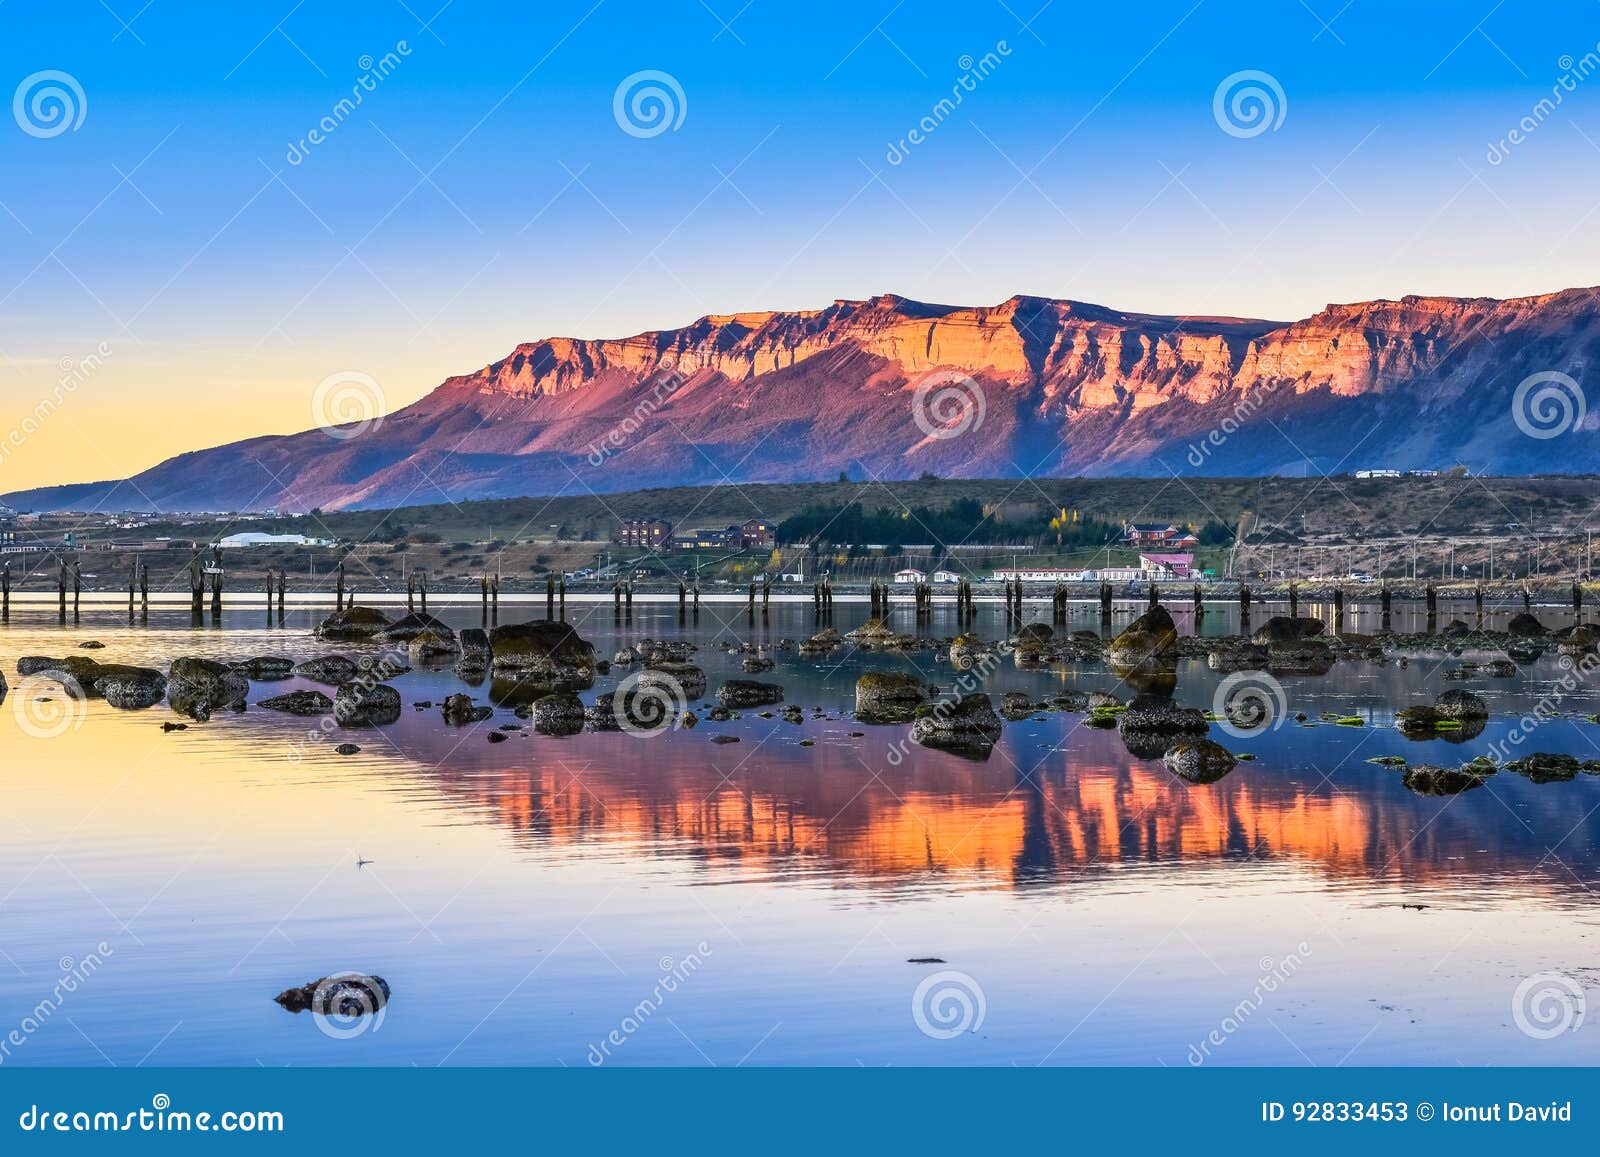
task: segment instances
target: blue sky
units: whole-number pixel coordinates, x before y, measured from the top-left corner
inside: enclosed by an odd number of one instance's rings
[[[1299,318],[1330,302],[1415,293],[1511,296],[1600,281],[1600,72],[1573,79],[1600,42],[1600,5],[1471,3],[1155,3],[1098,9],[1034,0],[796,5],[728,0],[496,5],[426,0],[203,6],[164,0],[11,0],[0,6],[0,59],[12,90],[43,69],[68,73],[84,95],[82,124],[56,135],[31,135],[14,116],[0,133],[0,423],[15,433],[72,364],[104,348],[66,403],[0,452],[0,489],[128,473],[185,448],[315,425],[311,396],[330,373],[369,374],[392,409],[536,336],[612,336],[683,323],[705,312],[806,307],[883,292],[957,303],[993,303],[1018,292],[1071,297],[1129,309]],[[623,79],[646,70],[667,73],[681,92],[681,124],[651,137],[618,125],[613,100]],[[1271,76],[1281,123],[1255,135],[1218,123],[1213,101],[1224,79],[1247,70]],[[393,63],[353,110],[334,109],[387,53]],[[1491,163],[1490,147],[1529,116],[1536,126]],[[330,115],[337,126],[291,161],[291,147]],[[925,116],[937,123],[921,142],[888,155]],[[960,107],[935,110],[966,75]],[[1535,110],[1567,76],[1559,106]]]

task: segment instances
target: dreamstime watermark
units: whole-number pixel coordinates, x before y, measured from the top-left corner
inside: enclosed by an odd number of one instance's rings
[[[1543,972],[1528,976],[1515,987],[1511,1002],[1513,1019],[1519,1030],[1529,1037],[1538,1040],[1548,1040],[1580,1029],[1585,1019],[1586,1001],[1583,987],[1570,977],[1557,972]]]
[[[259,1132],[282,1133],[285,1129],[284,1113],[274,1110],[224,1110],[219,1112],[174,1110],[169,1094],[157,1093],[152,1098],[150,1107],[120,1112],[105,1110],[56,1110],[33,1103],[18,1116],[18,1128],[25,1133],[111,1133],[134,1132],[169,1134],[196,1132],[252,1133]]]
[[[1242,738],[1265,727],[1275,731],[1282,726],[1287,715],[1287,701],[1285,689],[1277,679],[1263,671],[1243,671],[1229,675],[1221,681],[1213,697],[1212,712],[1219,717],[1219,725],[1224,732],[1236,738]]]
[[[90,952],[79,958],[65,956],[59,962],[60,975],[48,994],[39,1000],[0,1040],[0,1066],[11,1058],[14,1050],[22,1048],[63,1006],[68,998],[90,979],[109,958],[115,955],[114,950],[103,940]]]
[[[1281,127],[1287,114],[1287,97],[1279,81],[1268,72],[1248,68],[1231,74],[1219,83],[1213,96],[1213,116],[1219,127],[1230,136],[1243,139],[1252,138]]]
[[[934,370],[924,375],[917,383],[913,391],[911,403],[914,422],[925,436],[938,440],[949,440],[980,429],[986,416],[986,396],[981,386],[971,377],[954,370]]]
[[[78,389],[98,372],[113,352],[108,343],[101,341],[90,354],[82,358],[62,357],[58,364],[58,377],[48,393],[38,399],[32,410],[0,438],[0,465],[4,464],[14,451],[23,447]]]
[[[58,694],[46,695],[28,694],[20,686],[14,696],[13,714],[19,729],[25,734],[36,739],[54,739],[81,728],[88,712],[87,695],[75,676],[63,669],[49,669],[33,673],[36,680],[53,684],[59,690]]]
[[[614,716],[621,730],[635,737],[646,737],[664,733],[669,726],[682,726],[678,722],[688,705],[688,695],[682,683],[669,673],[646,670],[632,673],[620,682],[612,696]]]
[[[926,977],[916,986],[911,999],[911,1012],[914,1023],[923,1034],[933,1039],[951,1039],[968,1032],[976,1032],[982,1027],[987,1011],[986,996],[979,982],[967,973],[956,970],[942,970]]]
[[[681,83],[672,74],[659,70],[641,70],[624,78],[615,89],[613,100],[613,115],[618,126],[628,135],[641,139],[650,139],[681,128],[687,113],[687,98]]]
[[[313,422],[328,436],[341,441],[354,439],[379,428],[382,424],[386,407],[386,398],[381,386],[373,377],[360,371],[347,370],[332,374],[322,380],[314,390],[311,406]]]
[[[396,41],[395,48],[376,59],[369,54],[361,56],[357,63],[361,73],[351,86],[350,96],[341,98],[301,139],[289,143],[285,158],[290,166],[298,166],[306,160],[312,149],[326,141],[361,107],[367,96],[376,91],[380,84],[394,73],[413,51],[406,40]]]
[[[628,414],[602,437],[589,445],[587,459],[590,466],[599,467],[628,444],[650,418],[654,416],[701,366],[697,357],[681,357],[669,363],[663,362],[657,370],[646,393],[637,401]]]
[[[1514,722],[1503,737],[1490,744],[1487,756],[1498,764],[1510,760],[1510,748],[1520,748],[1543,723],[1560,716],[1562,704],[1566,698],[1588,684],[1590,678],[1600,667],[1600,653],[1587,651],[1577,657],[1563,656],[1559,661],[1564,670],[1551,689],[1533,707]]]
[[[884,159],[892,166],[898,166],[906,160],[913,149],[928,140],[963,103],[967,95],[974,93],[982,82],[988,78],[1013,51],[1004,39],[996,41],[995,48],[976,59],[970,54],[964,54],[956,61],[961,73],[951,85],[950,96],[941,98],[897,141],[889,142]]]
[[[964,696],[980,691],[988,679],[1010,659],[1016,649],[1008,639],[1000,643],[993,649],[982,653],[956,676],[950,695],[942,696],[927,708],[932,718],[940,722],[947,721],[955,712]],[[889,744],[884,758],[891,767],[899,767],[909,756],[913,741],[907,736]]]
[[[1487,163],[1496,167],[1507,159],[1514,148],[1523,143],[1563,104],[1566,96],[1576,91],[1580,84],[1600,70],[1600,43],[1576,60],[1569,54],[1562,55],[1556,63],[1562,72],[1551,85],[1550,96],[1541,98],[1498,140],[1489,142],[1485,156]]]
[[[1200,1042],[1189,1046],[1186,1057],[1191,1067],[1198,1067],[1210,1059],[1214,1051],[1227,1043],[1266,1002],[1268,997],[1275,993],[1296,974],[1312,954],[1312,946],[1302,940],[1293,951],[1278,959],[1263,957],[1258,961],[1259,974],[1250,992],[1234,1006]]]
[[[41,139],[53,138],[82,127],[87,114],[87,97],[79,81],[69,73],[54,69],[35,72],[22,80],[14,92],[13,113],[16,123],[27,135]]]
[[[647,1024],[673,994],[699,970],[714,950],[702,939],[689,954],[679,958],[664,955],[658,962],[659,975],[650,993],[642,999],[597,1043],[590,1043],[585,1057],[592,1068],[601,1066]]]
[[[1543,371],[1525,377],[1515,389],[1511,406],[1513,421],[1521,432],[1530,437],[1541,440],[1551,439],[1581,427],[1586,415],[1586,399],[1581,385],[1569,375],[1558,371]]]
[[[378,978],[362,972],[345,971],[319,979],[311,1001],[311,1011],[318,1030],[331,1039],[348,1039],[381,1029],[387,1012],[388,994],[386,984]]]
[[[346,699],[353,703],[361,702],[375,687],[411,669],[405,652],[394,650],[381,654],[366,667],[359,669],[355,677],[340,687],[351,687]],[[289,748],[286,758],[293,763],[301,761],[320,744],[325,742],[338,730],[346,725],[339,717],[339,700],[336,693],[334,710],[320,716],[315,726],[307,729]]]
[[[1255,414],[1282,383],[1281,378],[1273,378],[1258,383],[1249,390],[1240,394],[1230,413],[1215,427],[1197,443],[1191,443],[1188,448],[1187,461],[1197,469],[1202,467],[1215,449],[1221,449],[1232,435],[1236,433]]]

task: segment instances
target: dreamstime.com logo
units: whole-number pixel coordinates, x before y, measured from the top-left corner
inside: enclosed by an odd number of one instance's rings
[[[1281,127],[1287,114],[1287,98],[1282,86],[1274,76],[1261,70],[1240,70],[1224,78],[1215,91],[1213,101],[1213,115],[1218,126],[1228,135],[1243,139],[1252,138]]]
[[[42,70],[25,77],[14,92],[13,113],[17,125],[28,135],[41,139],[53,138],[82,127],[87,114],[87,97],[81,85],[71,74],[58,70]]]
[[[1511,407],[1513,420],[1520,431],[1530,437],[1542,440],[1552,439],[1580,427],[1586,417],[1586,400],[1582,387],[1573,377],[1557,371],[1543,371],[1527,376],[1515,389]]]
[[[386,405],[385,395],[379,383],[372,376],[358,371],[348,370],[329,375],[318,384],[312,397],[312,417],[317,426],[330,437],[340,441],[355,439],[381,426]]]
[[[1287,714],[1286,690],[1278,680],[1265,672],[1246,671],[1232,674],[1223,679],[1214,694],[1212,708],[1213,714],[1220,717],[1219,725],[1224,732],[1236,738],[1242,738],[1265,727],[1275,731],[1282,726]]]
[[[1575,980],[1561,973],[1545,972],[1531,975],[1520,982],[1513,993],[1511,1004],[1513,1018],[1519,1030],[1532,1039],[1548,1040],[1579,1029],[1584,1021],[1586,1008],[1584,989]]]
[[[912,397],[912,412],[915,423],[925,436],[939,440],[947,440],[980,429],[986,416],[986,397],[980,385],[968,376],[954,370],[937,370],[924,375],[915,386]]]
[[[956,970],[942,970],[926,977],[917,986],[911,998],[912,1017],[919,1030],[932,1039],[951,1039],[968,1032],[977,1032],[983,1024],[986,1014],[986,997],[980,984],[969,974]]]
[[[52,669],[36,673],[37,680],[50,682],[55,693],[46,695],[23,693],[20,688],[14,698],[13,712],[18,727],[24,734],[37,739],[52,739],[81,728],[88,711],[87,697],[76,678],[64,670]]]
[[[613,115],[618,126],[628,135],[642,139],[654,138],[670,130],[675,132],[683,125],[687,111],[687,98],[680,82],[671,74],[658,70],[641,70],[624,78],[615,90],[613,102]]]

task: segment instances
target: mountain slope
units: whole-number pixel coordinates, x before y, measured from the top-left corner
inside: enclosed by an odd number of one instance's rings
[[[1576,377],[1600,350],[1600,311],[1596,291],[1584,289],[1510,300],[1410,297],[1330,307],[1298,322],[1131,314],[1070,301],[1017,297],[992,307],[949,307],[886,296],[809,311],[706,316],[688,326],[615,340],[548,339],[525,344],[476,373],[456,377],[370,428],[263,437],[175,457],[130,479],[15,493],[5,501],[20,508],[335,509],[537,494],[586,493],[694,483],[808,480],[837,477],[913,478],[925,471],[955,477],[1312,473],[1369,466],[1439,467],[1461,462],[1493,473],[1586,472],[1593,470],[1596,417],[1552,438],[1530,437],[1512,416],[1516,386],[1531,374],[1556,371]],[[1537,390],[1521,406],[1535,428],[1571,423]]]

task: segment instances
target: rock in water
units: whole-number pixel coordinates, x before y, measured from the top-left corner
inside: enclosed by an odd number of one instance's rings
[[[912,726],[912,739],[925,746],[980,760],[987,759],[1004,726],[993,707],[989,694],[979,692],[962,696],[955,700],[947,699],[919,708]]]
[[[1190,783],[1203,785],[1216,782],[1232,771],[1237,761],[1233,754],[1214,741],[1204,738],[1182,741],[1168,748],[1162,758],[1167,770]]]
[[[381,636],[386,642],[410,643],[417,636],[426,633],[454,640],[454,632],[447,624],[433,616],[418,612],[409,614],[382,629]]]
[[[1269,645],[1295,642],[1323,634],[1326,626],[1321,620],[1309,617],[1273,616],[1264,621],[1253,636],[1255,642]]]
[[[753,680],[732,679],[727,681],[717,689],[716,696],[718,702],[731,708],[749,707],[780,703],[784,697],[784,691],[781,685]]]
[[[258,706],[265,709],[302,717],[309,717],[330,714],[334,709],[334,702],[324,693],[314,690],[296,690],[258,702]]]
[[[871,722],[888,721],[903,722],[910,720],[913,710],[928,700],[928,688],[918,676],[903,672],[871,671],[859,676],[856,683],[856,716]]]
[[[167,694],[169,703],[174,709],[199,721],[208,719],[213,711],[226,708],[243,710],[249,690],[248,681],[224,664],[199,657],[183,657],[173,661],[167,678]]]
[[[587,685],[592,683],[595,665],[595,648],[566,623],[549,620],[536,620],[525,623],[496,626],[488,634],[493,666],[496,673],[526,673]]]
[[[1433,706],[1438,715],[1448,719],[1467,720],[1481,720],[1489,718],[1486,702],[1479,696],[1469,691],[1461,689],[1452,689],[1439,694]]]
[[[582,730],[585,718],[585,709],[579,697],[574,692],[555,692],[535,700],[531,707],[531,716],[535,730],[546,735],[564,736],[576,734]]]
[[[392,625],[390,620],[380,611],[375,608],[362,605],[343,608],[324,619],[317,629],[316,634],[323,639],[343,641],[369,641],[377,638]]]
[[[311,681],[331,686],[336,686],[354,679],[358,673],[358,667],[352,660],[342,655],[333,654],[318,657],[302,662],[293,668],[293,673]]]
[[[1130,668],[1175,657],[1178,644],[1178,635],[1174,622],[1165,608],[1158,605],[1142,614],[1117,636],[1106,650],[1106,660],[1115,667]]]
[[[474,706],[470,697],[461,693],[449,695],[442,703],[441,710],[444,721],[448,726],[464,726],[486,720],[492,716],[493,708],[486,705]]]
[[[287,678],[293,673],[294,663],[290,658],[276,656],[256,656],[233,664],[232,669],[247,678],[258,681],[273,681]]]
[[[317,979],[302,986],[286,989],[274,998],[281,1007],[293,1013],[308,1011],[321,1015],[352,1017],[374,1013],[385,1007],[391,996],[390,985],[380,976],[355,973],[343,973]]]
[[[393,723],[400,717],[402,705],[401,697],[395,689],[384,684],[369,684],[358,680],[339,685],[333,700],[334,717],[341,727],[353,728],[379,726]]]
[[[1544,635],[1547,631],[1537,617],[1527,612],[1519,612],[1510,619],[1507,625],[1508,634],[1524,637],[1532,637]]]
[[[1467,768],[1449,768],[1432,765],[1421,764],[1409,766],[1404,770],[1402,782],[1407,789],[1418,795],[1429,796],[1451,796],[1483,786],[1486,777]]]

